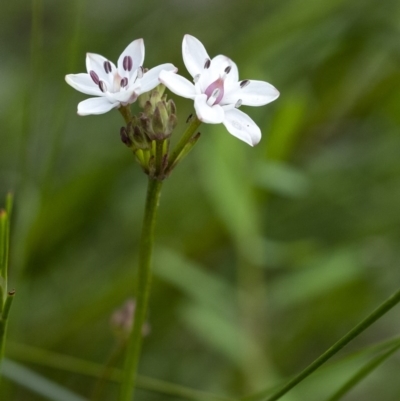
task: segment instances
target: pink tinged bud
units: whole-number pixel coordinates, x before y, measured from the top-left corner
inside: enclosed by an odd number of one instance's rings
[[[107,87],[104,81],[99,81],[99,85],[98,83],[99,88],[103,93],[106,92],[107,92]]]
[[[91,70],[89,73],[91,78],[92,78],[93,82],[97,85],[99,85],[100,80],[98,76],[95,71]]]
[[[240,87],[243,88],[249,85],[250,84],[250,80],[244,80],[240,82]]]
[[[210,67],[211,61],[209,58],[207,58],[204,65],[204,69],[208,69]]]
[[[104,62],[103,66],[106,73],[110,73],[112,70],[111,63],[108,61],[104,61]]]
[[[124,77],[126,78],[122,78],[120,84],[121,87],[126,87],[128,84],[128,78]]]
[[[219,103],[222,99],[224,95],[224,80],[220,78],[219,77],[216,81],[209,85],[205,91],[206,96],[207,95],[208,99],[207,103],[211,106]],[[212,102],[212,104],[209,104],[209,101]],[[213,102],[212,99],[216,99]]]
[[[123,67],[125,71],[130,71],[132,70],[133,62],[131,57],[129,56],[125,56],[123,60]]]

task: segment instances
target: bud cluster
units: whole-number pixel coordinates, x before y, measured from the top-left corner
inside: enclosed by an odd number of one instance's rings
[[[169,139],[173,131],[177,124],[176,107],[172,99],[167,100],[167,96],[163,94],[165,89],[164,85],[160,85],[152,91],[144,94],[139,97],[139,105],[143,111],[137,116],[131,117],[129,122],[126,127],[122,127],[120,133],[122,142],[132,150],[143,169],[147,174],[156,179],[163,180],[166,176],[166,170],[168,162]]]
[[[139,116],[139,124],[144,133],[152,140],[163,140],[169,138],[177,124],[176,107],[172,99],[167,100],[167,96],[162,96],[165,89],[164,85],[159,85],[156,89],[148,93],[142,95],[139,101],[139,105],[143,108],[143,112]]]

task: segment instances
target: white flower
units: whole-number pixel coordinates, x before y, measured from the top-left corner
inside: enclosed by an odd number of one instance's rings
[[[194,84],[181,76],[167,71],[162,71],[159,78],[162,83],[177,95],[187,98],[194,99],[194,105],[197,116],[201,122],[214,124],[223,123],[231,134],[252,146],[256,145],[261,140],[261,130],[249,116],[237,109],[242,105],[257,106],[267,105],[279,96],[278,90],[267,82],[251,80],[245,80],[239,81],[238,69],[235,63],[226,56],[220,55],[210,59],[202,43],[192,35],[185,35],[182,44],[183,59],[186,67],[193,78]]]
[[[175,72],[178,70],[171,64],[163,64],[144,72],[143,68],[144,54],[145,52],[143,39],[134,40],[123,52],[118,59],[117,67],[110,61],[100,55],[91,53],[87,53],[86,60],[86,65],[87,73],[74,74],[70,74],[65,77],[67,83],[80,92],[98,97],[88,99],[83,101],[78,104],[78,115],[102,114],[108,112],[109,110],[135,102],[139,95],[155,88],[159,83],[158,77],[162,69],[171,72]]]

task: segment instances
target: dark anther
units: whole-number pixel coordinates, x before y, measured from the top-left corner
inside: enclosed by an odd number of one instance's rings
[[[107,91],[107,87],[104,81],[99,81],[99,85],[98,83],[99,88],[103,93]]]
[[[229,67],[226,67],[224,71],[225,71],[226,74],[230,74],[228,73],[230,72],[232,67],[231,66],[227,66]]]
[[[132,70],[133,62],[131,57],[129,56],[125,56],[123,60],[123,67],[125,71],[130,71]]]
[[[104,61],[104,64],[103,64],[105,72],[108,73],[110,73],[112,70],[111,63],[108,61]]]
[[[98,76],[95,71],[91,70],[89,74],[90,74],[90,76],[96,85],[98,85],[100,81]]]
[[[243,88],[250,84],[250,81],[248,80],[244,80],[240,82],[240,87]]]
[[[124,77],[126,78],[121,79],[120,84],[121,87],[126,87],[128,84],[128,78]]]
[[[210,67],[211,61],[211,60],[207,58],[204,65],[204,69],[208,69]]]
[[[187,123],[190,121],[193,116],[193,114],[190,114],[187,119],[186,122]]]

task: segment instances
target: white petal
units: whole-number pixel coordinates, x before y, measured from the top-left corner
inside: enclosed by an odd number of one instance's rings
[[[82,116],[89,115],[96,115],[105,113],[114,108],[118,107],[121,104],[117,103],[110,103],[104,96],[99,98],[91,98],[83,101],[78,104],[78,114]]]
[[[175,73],[177,72],[177,68],[172,64],[168,63],[166,63],[153,68],[146,72],[143,77],[140,81],[141,88],[140,92],[143,93],[147,92],[153,89],[158,85],[160,84],[159,77],[161,71],[166,70],[164,71],[169,71]]]
[[[260,141],[261,137],[261,133],[260,129],[250,117],[246,114],[237,109],[233,109],[225,112],[225,118],[223,122],[229,133],[241,140],[252,146],[256,145]]]
[[[229,66],[231,67],[230,71],[227,75],[225,81],[225,86],[226,88],[233,85],[238,82],[239,78],[239,74],[237,65],[233,61],[229,59]]]
[[[267,82],[261,81],[250,80],[248,85],[241,88],[239,83],[233,86],[229,91],[225,93],[224,97],[221,103],[224,104],[235,104],[240,98],[243,105],[256,106],[262,106],[267,104],[273,101],[279,97],[279,91],[273,86]]]
[[[170,71],[162,70],[159,76],[159,81],[165,85],[169,89],[174,93],[180,96],[187,98],[194,99],[196,94],[194,85],[189,81],[185,78]]]
[[[224,85],[225,89],[230,87],[238,82],[238,69],[236,65],[232,60],[227,57],[222,55],[218,55],[211,60],[211,64],[208,69],[203,71],[199,79],[199,85],[203,93],[211,83],[217,80],[218,78],[225,77],[225,83]],[[226,69],[230,66],[230,72],[226,74]]]
[[[223,122],[225,113],[221,106],[218,105],[210,106],[207,103],[207,97],[204,93],[200,95],[196,96],[194,105],[197,116],[199,120],[205,123],[216,124]]]
[[[138,97],[138,93],[135,92],[136,88],[132,87],[126,90],[121,90],[118,92],[113,93],[107,92],[106,96],[109,101],[109,102],[113,103],[118,102],[124,104],[124,105],[134,103]]]
[[[144,43],[143,39],[137,39],[129,44],[119,57],[117,65],[120,76],[130,78],[135,71],[141,66],[143,66],[145,52]],[[126,56],[130,57],[132,61],[132,67],[130,71],[125,71],[123,64],[124,59]]]
[[[86,58],[86,68],[89,75],[92,70],[96,73],[100,80],[104,81],[107,85],[111,85],[113,81],[114,73],[116,69],[114,64],[112,63],[104,57],[100,55],[92,53],[87,53]],[[107,73],[105,69],[105,63],[107,62],[111,63],[112,71],[111,73]]]
[[[89,95],[102,96],[102,93],[98,86],[93,81],[88,74],[84,73],[78,74],[72,74],[66,75],[65,79],[67,83],[75,89],[85,94]]]
[[[193,36],[189,35],[185,35],[183,41],[182,46],[182,50],[183,60],[186,67],[188,71],[193,77],[200,73],[204,70],[204,66],[206,61],[209,57],[205,48],[201,42]]]

